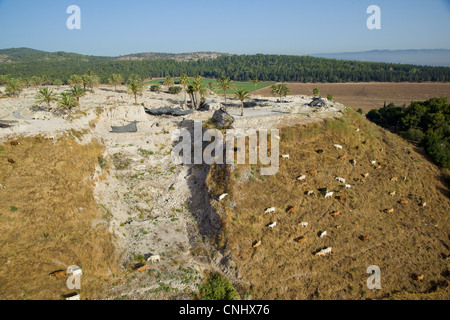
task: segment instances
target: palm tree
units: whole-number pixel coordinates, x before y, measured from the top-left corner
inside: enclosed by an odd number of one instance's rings
[[[252,81],[254,85],[256,91],[257,84],[259,83],[259,81],[257,77],[256,76]]]
[[[278,101],[282,102],[282,98],[283,96],[287,96],[290,92],[290,89],[284,84],[273,84],[271,88],[272,95],[278,95],[280,98],[280,100]]]
[[[51,101],[52,102],[57,101],[56,93],[52,90],[48,90],[50,89],[48,87],[44,87],[39,89],[37,94],[35,97],[36,101],[34,102],[38,104],[46,102],[48,106],[50,108]]]
[[[77,105],[80,106],[80,98],[86,94],[86,91],[82,88],[79,86],[74,86],[70,92],[71,96],[77,100]]]
[[[144,87],[144,82],[143,84],[142,80],[137,80],[133,79],[128,82],[128,90],[129,94],[133,94],[135,98],[135,104],[139,104],[137,102],[137,95],[142,95],[142,94]]]
[[[241,116],[244,116],[244,100],[249,99],[250,97],[250,95],[248,91],[244,89],[238,89],[235,93],[235,97],[239,100],[241,101]]]
[[[234,87],[230,78],[225,76],[221,76],[217,81],[218,84],[220,89],[224,90],[225,104],[227,100],[227,90],[233,89]]]
[[[69,110],[76,106],[77,106],[77,101],[73,98],[71,94],[66,92],[62,92],[60,95],[60,98],[58,102],[58,107],[61,108],[65,109],[69,109]]]
[[[112,74],[108,80],[109,84],[114,86],[114,91],[117,92],[117,85],[118,85],[122,84],[124,80],[123,79],[122,75],[118,74]]]
[[[167,76],[165,79],[164,83],[163,83],[168,89],[169,87],[174,85],[174,82],[172,78],[173,77]]]
[[[71,87],[84,85],[84,82],[82,77],[78,75],[73,75],[68,79],[68,83]]]
[[[185,74],[182,74],[180,77],[180,83],[182,84],[184,91],[184,96],[185,100],[184,103],[186,106],[187,102],[186,94],[187,92],[187,87],[190,81],[189,77]]]
[[[15,96],[19,97],[19,96],[22,91],[24,87],[24,83],[22,79],[20,78],[9,78],[5,89],[5,93],[6,93],[11,97]]]
[[[96,75],[90,70],[89,70],[83,75],[82,80],[83,78],[83,84],[85,91],[88,87],[93,94],[94,92],[94,87],[99,84],[99,79],[97,75]]]

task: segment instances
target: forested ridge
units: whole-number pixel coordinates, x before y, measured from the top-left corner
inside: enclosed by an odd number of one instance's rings
[[[262,54],[221,56],[215,59],[192,61],[177,61],[173,59],[129,60],[118,60],[112,57],[95,57],[63,52],[47,53],[39,51],[35,54],[28,52],[23,53],[18,59],[16,55],[9,57],[6,50],[0,50],[0,55],[4,55],[3,60],[0,59],[0,75],[8,75],[12,77],[30,78],[32,76],[46,76],[51,79],[58,79],[66,82],[72,74],[83,74],[90,69],[99,76],[101,82],[106,82],[110,75],[114,73],[122,74],[126,78],[134,74],[138,75],[144,79],[169,76],[177,77],[184,73],[190,76],[200,75],[209,78],[218,78],[223,75],[229,76],[233,81],[246,81],[257,78],[262,81],[293,82],[329,82],[333,83],[342,82],[400,82],[404,81],[415,82],[445,82],[450,81],[450,67],[436,67],[383,63],[361,62],[329,59],[306,56],[272,55]]]

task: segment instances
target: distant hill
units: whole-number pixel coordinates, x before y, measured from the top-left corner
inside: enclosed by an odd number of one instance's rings
[[[197,61],[201,59],[210,60],[215,59],[222,56],[231,56],[231,54],[222,53],[214,52],[204,52],[182,53],[177,54],[165,53],[154,53],[151,52],[147,53],[142,53],[126,55],[115,58],[115,60],[142,60],[165,59],[171,59],[182,62],[189,61]]]
[[[423,50],[377,50],[361,52],[326,53],[320,54],[314,54],[311,56],[331,59],[352,60],[366,62],[379,62],[392,63],[409,64],[431,66],[450,66],[450,50],[446,49],[425,49]]]
[[[0,64],[19,63],[24,63],[42,61],[68,61],[72,60],[89,61],[98,61],[111,59],[107,57],[91,56],[74,53],[70,53],[61,51],[57,52],[49,52],[27,48],[12,48],[8,49],[0,49]]]
[[[40,61],[92,61],[100,62],[105,61],[139,60],[153,60],[160,59],[165,60],[170,59],[182,62],[189,61],[197,61],[201,59],[210,60],[215,59],[221,56],[231,56],[231,54],[212,52],[199,52],[175,54],[169,53],[155,53],[151,52],[131,54],[115,57],[82,55],[82,54],[63,52],[49,52],[27,48],[13,48],[9,49],[0,49],[0,63],[6,64],[13,63],[24,63]]]
[[[63,52],[48,52],[26,48],[0,49],[0,75],[5,75],[27,79],[33,76],[43,76],[57,83],[61,82],[65,83],[71,75],[84,73],[90,69],[100,77],[101,83],[106,83],[112,73],[120,73],[126,78],[135,74],[144,79],[172,76],[177,77],[184,73],[190,76],[200,75],[206,78],[217,78],[223,75],[228,75],[233,81],[248,81],[256,77],[261,81],[314,83],[319,82],[406,82],[443,82],[450,81],[450,67],[419,66],[407,64],[379,63],[339,60],[305,56],[277,55],[260,54],[250,55],[241,55],[212,52],[200,52],[175,54],[167,53],[141,53],[126,55],[118,57],[94,56]]]

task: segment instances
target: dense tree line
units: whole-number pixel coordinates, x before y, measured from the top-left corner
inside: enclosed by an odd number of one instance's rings
[[[107,83],[111,74],[121,74],[127,79],[131,74],[136,74],[144,79],[169,76],[178,77],[184,73],[191,77],[197,75],[208,78],[218,78],[226,76],[235,81],[246,81],[257,78],[261,81],[294,82],[333,82],[364,82],[368,81],[385,82],[399,82],[403,81],[416,82],[423,82],[428,81],[441,82],[450,81],[450,67],[431,67],[396,64],[360,62],[328,59],[305,56],[270,55],[256,54],[258,55],[242,55],[222,56],[216,59],[181,62],[169,59],[143,60],[117,60],[106,57],[96,57],[72,56],[59,59],[55,58],[24,62],[0,64],[0,75],[8,75],[15,77],[30,78],[34,76],[46,77],[66,83],[71,75],[78,74],[85,74],[89,69],[98,75],[101,83]]]
[[[368,119],[383,127],[391,129],[408,139],[422,143],[427,153],[440,165],[450,168],[450,105],[447,98],[433,98],[426,101],[416,102],[412,102],[409,107],[403,106],[397,106],[392,103],[380,109],[371,110],[367,115]]]

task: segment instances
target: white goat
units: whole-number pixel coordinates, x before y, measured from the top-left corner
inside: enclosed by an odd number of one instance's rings
[[[344,148],[340,145],[336,144],[333,146],[337,149],[341,150]]]
[[[289,159],[289,157],[290,159],[289,154],[285,155],[282,155],[282,158],[285,159]]]
[[[301,175],[303,176],[299,176],[297,179],[298,181],[302,181],[306,179],[306,175]]]
[[[332,249],[333,248],[329,247],[325,249],[323,249],[317,253],[315,254],[318,256],[323,256],[327,254],[330,254],[332,250]]]
[[[227,195],[229,194],[225,193],[223,194],[219,197],[219,201],[223,200],[226,196],[229,196]]]
[[[352,188],[351,187],[351,185],[349,184],[345,184],[345,188],[348,189]]]
[[[339,177],[334,178],[340,182],[340,183],[345,184],[346,180],[345,179],[340,177]]]
[[[274,213],[275,211],[275,207],[272,207],[265,210],[266,215],[268,213]]]
[[[327,231],[323,231],[320,235],[319,237],[322,238],[326,236],[327,235]]]
[[[147,260],[147,261],[152,263],[157,262],[161,261],[160,260],[160,255],[151,255]]]
[[[309,223],[307,222],[302,222],[300,223],[301,227],[307,227]]]
[[[277,224],[277,222],[272,222],[274,223],[270,223],[269,225],[266,226],[273,229]]]
[[[329,192],[325,194],[325,198],[331,198],[332,197],[334,193],[333,192]]]

